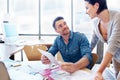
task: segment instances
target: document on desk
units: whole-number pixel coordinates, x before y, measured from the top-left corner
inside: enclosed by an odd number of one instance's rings
[[[71,79],[69,80],[94,80],[94,75],[95,75],[92,71],[90,72],[83,70],[79,70],[71,74]]]
[[[5,65],[6,64],[8,70],[9,76],[10,74],[10,79],[13,80],[43,80],[43,77],[39,72],[48,66],[45,65],[40,65],[43,64],[39,61],[35,61],[25,62],[27,61],[23,62],[9,61],[4,61]]]
[[[94,73],[85,71],[83,70],[79,70],[75,72],[70,74],[58,73],[57,72],[51,75],[51,78],[52,76],[54,80],[94,80]]]
[[[32,75],[28,74],[23,72],[19,70],[17,71],[13,69],[9,70],[8,70],[11,80],[42,80],[43,78],[43,76],[39,75],[40,74]]]
[[[56,58],[50,53],[46,51],[39,49],[38,50],[42,55],[45,55],[50,61],[52,65],[52,63],[58,65],[59,65],[58,61],[54,59]]]

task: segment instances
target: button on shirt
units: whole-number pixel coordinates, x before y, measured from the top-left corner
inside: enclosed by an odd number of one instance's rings
[[[52,53],[53,56],[55,56],[55,54],[59,51],[61,53],[62,57],[65,62],[73,62],[74,63],[81,59],[83,57],[87,57],[91,64],[92,60],[92,57],[91,50],[89,42],[87,38],[83,33],[75,32],[70,31],[70,35],[68,44],[65,44],[65,43],[62,37],[60,36],[59,36],[55,39],[54,43],[50,48],[48,52]],[[90,68],[90,66],[87,67]]]

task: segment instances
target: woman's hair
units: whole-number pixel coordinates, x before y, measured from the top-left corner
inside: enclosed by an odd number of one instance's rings
[[[56,29],[55,23],[60,20],[65,19],[63,17],[59,16],[60,17],[55,18],[53,22],[53,28]]]
[[[99,7],[97,13],[98,14],[103,11],[103,10],[108,9],[107,6],[106,0],[83,0],[86,1],[91,4],[94,5],[96,3],[100,4],[99,5]]]

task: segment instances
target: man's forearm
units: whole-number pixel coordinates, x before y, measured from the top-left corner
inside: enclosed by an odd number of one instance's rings
[[[77,62],[75,64],[76,68],[79,69],[86,68],[88,66],[89,62],[90,61],[86,58],[88,57],[84,57],[82,58]]]

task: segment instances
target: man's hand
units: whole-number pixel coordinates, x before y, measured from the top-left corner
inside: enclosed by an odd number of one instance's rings
[[[63,62],[65,63],[61,63],[61,69],[62,69],[68,72],[72,73],[76,71],[77,69],[74,63],[73,63]]]
[[[41,60],[43,64],[50,64],[50,60],[45,56],[43,55],[41,56]]]

